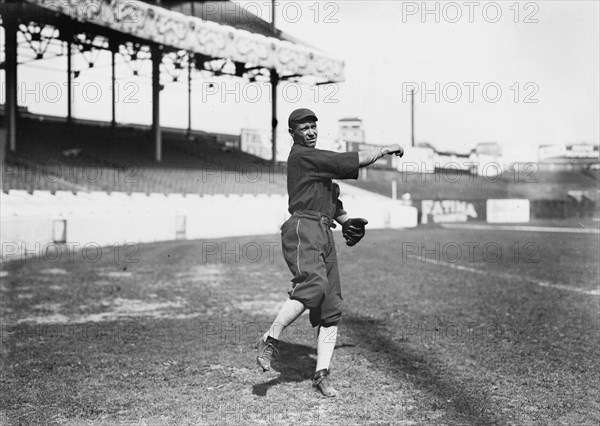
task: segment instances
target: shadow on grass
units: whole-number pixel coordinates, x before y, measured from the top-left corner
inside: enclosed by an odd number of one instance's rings
[[[259,396],[266,396],[268,389],[278,384],[283,383],[300,382],[312,379],[316,366],[316,349],[313,347],[280,341],[279,349],[279,356],[273,358],[271,366],[273,371],[280,374],[276,377],[271,379],[263,383],[253,385],[253,394]],[[354,347],[353,343],[336,345],[336,350],[345,347]]]
[[[278,372],[278,376],[264,383],[253,385],[253,394],[260,396],[265,396],[269,388],[280,383],[293,382],[301,382],[311,378],[316,366],[316,360],[310,356],[315,354],[315,348],[303,345],[289,343],[281,341],[279,347],[279,356],[273,358],[271,366],[273,371]]]
[[[426,352],[408,343],[406,339],[396,339],[384,321],[349,313],[344,316],[343,325],[349,335],[353,335],[360,342],[364,343],[365,350],[369,352],[366,356],[378,361],[379,367],[394,375],[400,380],[407,380],[414,384],[417,388],[425,391],[434,396],[437,401],[432,401],[433,410],[443,408],[440,404],[447,402],[447,409],[456,413],[462,421],[474,424],[496,424],[503,421],[495,413],[491,413],[488,408],[486,393],[484,389],[480,389],[442,371],[443,362],[430,352]]]

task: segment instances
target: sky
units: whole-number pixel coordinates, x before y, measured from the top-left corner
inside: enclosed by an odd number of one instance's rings
[[[279,86],[278,121],[284,124],[290,112],[297,107],[309,107],[318,113],[320,136],[336,139],[339,118],[361,117],[368,143],[411,145],[410,88],[415,89],[415,141],[429,143],[443,151],[467,152],[479,142],[499,142],[508,161],[536,161],[538,144],[599,143],[600,89],[600,38],[599,27],[600,3],[595,1],[478,2],[351,1],[277,1],[276,17],[277,27],[345,62],[345,82],[333,85],[315,86],[289,83]],[[205,73],[194,75],[192,108],[194,129],[238,134],[242,128],[270,129],[270,87],[233,78],[215,78]],[[66,112],[66,59],[60,56],[32,62],[30,50],[23,44],[19,49],[20,62],[28,62],[19,67],[21,93],[19,101],[33,112],[64,116]],[[110,120],[110,77],[109,54],[101,53],[94,60],[92,69],[80,54],[75,59],[74,68],[81,71],[75,91],[73,109],[75,117]],[[117,121],[151,124],[150,64],[139,68],[139,76],[135,77],[130,66],[118,60]],[[187,124],[187,90],[184,74],[178,83],[163,74],[164,90],[161,94],[161,125],[186,128]],[[270,1],[237,2],[266,20],[270,20]],[[2,94],[4,101],[4,75],[1,71]]]
[[[327,113],[328,120],[342,116],[362,117],[368,141],[410,144],[410,99],[405,95],[408,84],[414,83],[418,89],[415,99],[415,138],[417,142],[428,142],[441,149],[467,151],[478,142],[494,141],[501,143],[507,156],[533,156],[539,144],[598,143],[599,137],[599,11],[598,2],[473,2],[470,10],[466,2],[408,2],[394,1],[372,2],[347,1],[336,3],[338,23],[314,22],[310,18],[298,23],[279,22],[281,28],[344,59],[346,64],[346,82],[340,85],[338,105],[314,105]]]

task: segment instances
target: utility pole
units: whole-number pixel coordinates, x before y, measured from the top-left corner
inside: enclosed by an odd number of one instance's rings
[[[277,1],[273,0],[271,2],[271,27],[273,36],[277,35],[276,34],[275,18],[276,12],[276,2]]]
[[[414,90],[415,89],[411,90],[411,147],[415,147],[415,139],[414,118]]]
[[[271,127],[272,135],[271,133],[272,141],[272,163],[275,164],[277,160],[276,156],[277,150],[277,126],[278,122],[277,117],[277,87],[279,80],[279,75],[273,68],[270,73],[271,84],[272,94],[272,114]],[[275,0],[271,0],[271,24],[272,34],[274,38],[276,36],[275,17],[275,11],[276,4]]]
[[[188,64],[187,77],[188,77],[187,82],[188,100],[188,119],[187,136],[188,140],[192,140],[192,89],[191,87],[192,83],[193,57],[191,52],[187,53]],[[193,7],[193,1],[192,3],[192,9]]]

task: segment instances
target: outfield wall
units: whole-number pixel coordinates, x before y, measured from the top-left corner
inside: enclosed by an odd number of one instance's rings
[[[3,261],[22,259],[26,257],[43,256],[50,249],[54,250],[56,245],[64,244],[75,249],[185,239],[207,239],[278,233],[281,225],[289,216],[287,209],[287,196],[277,195],[198,195],[164,194],[85,192],[80,192],[76,195],[67,191],[57,191],[55,195],[47,191],[34,191],[32,195],[24,191],[10,191],[1,195],[1,257]],[[366,217],[369,221],[368,229],[417,227],[417,209],[377,195],[365,198],[350,189],[348,194],[342,193],[345,208],[354,217]]]

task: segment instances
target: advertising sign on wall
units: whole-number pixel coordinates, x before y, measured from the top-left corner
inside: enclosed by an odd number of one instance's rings
[[[431,222],[436,223],[461,222],[466,222],[473,219],[481,219],[483,218],[482,214],[478,214],[475,202],[455,200],[421,200],[421,223],[426,224]]]
[[[241,150],[251,155],[256,156],[265,160],[272,160],[272,138],[270,130],[248,129],[241,129]],[[291,147],[291,139],[289,134],[278,132],[277,136],[277,146],[276,161],[286,161]]]
[[[487,199],[486,218],[488,223],[527,223],[530,219],[530,202],[526,199]]]

